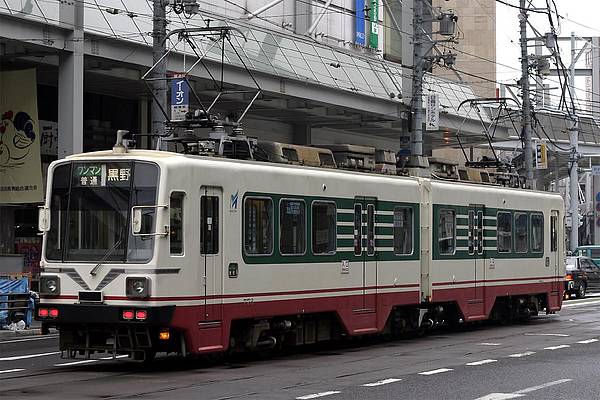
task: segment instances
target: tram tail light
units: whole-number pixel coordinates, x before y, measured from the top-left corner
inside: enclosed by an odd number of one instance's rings
[[[135,315],[133,310],[123,310],[122,313],[122,318],[125,320],[133,320]]]
[[[168,329],[162,329],[159,333],[159,339],[162,340],[169,340],[170,336],[170,333]]]
[[[146,310],[136,310],[135,315],[135,319],[138,320],[146,320],[148,314]]]
[[[38,316],[42,318],[45,318],[49,316],[49,310],[45,308],[42,308],[38,309]]]
[[[59,310],[54,308],[52,309],[50,309],[49,312],[50,317],[54,318],[58,318],[59,314]]]

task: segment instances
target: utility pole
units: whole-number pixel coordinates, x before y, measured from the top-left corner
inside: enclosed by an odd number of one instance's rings
[[[569,161],[570,171],[570,204],[571,222],[570,249],[573,253],[579,244],[579,188],[578,165],[579,154],[578,151],[578,144],[579,122],[576,114],[575,103],[573,98],[575,91],[575,75],[576,51],[576,42],[575,33],[571,32],[571,54],[570,77],[569,81],[571,101],[572,106],[570,115],[571,125],[569,128],[571,152]]]
[[[157,149],[160,149],[160,137],[164,135],[165,129],[165,117],[162,110],[167,111],[167,91],[166,72],[167,70],[166,59],[163,59],[156,67],[152,77],[151,85],[155,100],[152,103],[151,111],[152,129],[152,134],[159,135],[157,142]],[[167,21],[166,20],[166,10],[167,0],[153,0],[153,63],[156,64],[166,52],[165,43]]]
[[[423,60],[423,37],[422,33],[423,29],[423,0],[414,0],[413,5],[413,43],[414,63],[412,85],[412,116],[413,120],[411,146],[411,155],[418,164],[420,158],[423,154],[423,110],[422,106],[424,69]]]
[[[533,178],[533,165],[532,148],[531,125],[531,109],[529,79],[529,62],[527,44],[527,21],[528,17],[526,0],[520,0],[520,15],[519,13],[520,29],[521,63],[522,76],[520,81],[522,90],[522,138],[524,142],[524,158],[526,177],[526,187],[535,189],[535,182]]]
[[[451,52],[444,52],[434,56],[430,54],[438,43],[457,43],[455,36],[456,32],[456,22],[458,18],[453,11],[434,10],[429,2],[425,3],[433,12],[426,19],[423,8],[426,0],[413,0],[413,69],[411,109],[413,121],[411,143],[411,167],[423,167],[428,166],[423,158],[423,123],[424,119],[423,106],[423,81],[425,73],[434,64],[442,64],[448,67],[453,67],[456,59],[456,54]],[[425,32],[424,23],[439,23],[439,29],[435,32]],[[430,36],[434,33],[438,34],[447,39],[435,40]]]

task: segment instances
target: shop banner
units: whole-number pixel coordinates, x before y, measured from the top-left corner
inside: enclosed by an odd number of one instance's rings
[[[365,0],[355,0],[355,15],[356,25],[355,32],[356,30],[355,37],[355,44],[363,47],[366,45],[365,36]]]
[[[378,0],[369,0],[370,4],[369,11],[370,31],[369,38],[369,46],[374,49],[378,48],[379,19],[379,11],[378,6],[379,8]]]
[[[38,120],[36,72],[34,68],[26,70],[0,72],[0,203],[28,203],[39,202],[43,201],[41,162],[40,155],[40,132]]]

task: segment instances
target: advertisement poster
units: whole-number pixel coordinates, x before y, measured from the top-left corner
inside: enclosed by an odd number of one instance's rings
[[[0,203],[26,203],[39,202],[43,201],[40,149],[41,136],[38,120],[36,75],[35,69],[0,72]]]
[[[379,7],[378,0],[369,0],[369,19],[370,23],[369,46],[374,49],[378,48],[379,21],[379,17],[378,8]]]
[[[366,46],[365,33],[365,0],[356,0],[355,5],[356,27],[355,32],[356,30],[355,37],[355,44],[362,46]]]

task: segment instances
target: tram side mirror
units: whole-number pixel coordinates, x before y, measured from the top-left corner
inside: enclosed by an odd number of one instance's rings
[[[167,208],[166,206],[150,205],[144,205],[142,206],[133,206],[131,212],[131,218],[132,234],[135,236],[148,236],[165,235],[168,230],[164,232],[155,232],[155,222],[157,214],[157,208],[162,207]]]
[[[42,232],[48,232],[50,229],[50,210],[48,207],[44,206],[40,206],[39,208],[38,215],[38,230]]]
[[[140,234],[142,229],[142,209],[140,208],[133,207],[132,210],[132,233],[135,234]]]

